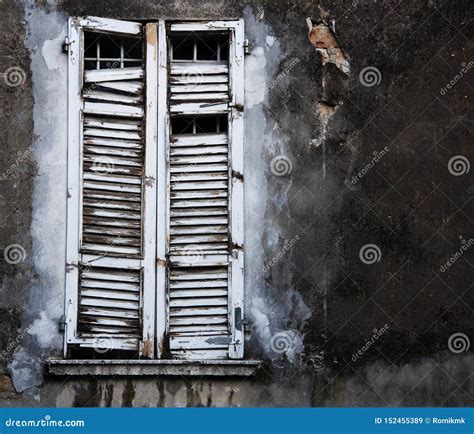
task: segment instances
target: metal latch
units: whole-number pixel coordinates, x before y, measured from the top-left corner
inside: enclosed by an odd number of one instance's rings
[[[249,55],[250,53],[250,44],[248,39],[244,39],[243,43],[244,53],[244,54]]]
[[[72,42],[69,38],[70,37],[66,36],[62,45],[62,51],[63,53],[67,53]]]

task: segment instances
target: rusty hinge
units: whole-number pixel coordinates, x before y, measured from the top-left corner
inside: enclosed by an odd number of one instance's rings
[[[244,110],[244,106],[241,104],[229,103],[229,107],[232,108],[233,108],[239,112],[243,112]]]
[[[69,49],[69,45],[70,46],[72,42],[69,38],[70,37],[66,36],[62,45],[62,52],[64,53],[68,53]]]

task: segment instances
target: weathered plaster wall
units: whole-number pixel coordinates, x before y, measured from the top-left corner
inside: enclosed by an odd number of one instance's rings
[[[0,397],[3,405],[81,406],[292,405],[472,405],[473,385],[469,380],[474,359],[467,351],[451,352],[447,342],[454,333],[462,333],[472,340],[472,251],[468,247],[446,272],[440,269],[464,245],[470,245],[472,171],[454,177],[450,158],[459,155],[472,160],[472,117],[472,30],[466,25],[473,6],[467,1],[335,1],[331,2],[179,1],[166,2],[90,1],[37,2],[26,0],[1,2],[3,79],[0,90],[2,130],[0,199],[3,205],[0,219],[1,271],[0,303],[3,374],[0,383]],[[244,17],[252,54],[246,57],[246,127],[245,150],[246,187],[246,315],[249,321],[247,356],[266,361],[256,379],[236,380],[47,378],[43,374],[43,359],[60,354],[62,342],[60,325],[63,309],[66,173],[66,56],[60,52],[68,16],[85,14],[127,19]],[[367,265],[360,259],[360,249],[373,243],[379,260]],[[17,67],[18,84],[6,73],[8,67]],[[440,91],[463,70],[467,69],[450,89]],[[307,16],[312,18],[312,44],[308,39]]]

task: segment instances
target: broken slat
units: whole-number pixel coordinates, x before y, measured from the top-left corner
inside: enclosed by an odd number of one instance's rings
[[[142,107],[122,104],[103,103],[86,101],[84,103],[84,113],[88,114],[123,117],[142,118],[144,113],[143,109]]]
[[[110,82],[100,82],[99,85],[100,87],[112,90],[128,93],[137,94],[141,94],[143,90],[143,81],[112,81]]]
[[[195,114],[218,113],[220,112],[224,113],[228,113],[229,106],[227,102],[215,101],[217,102],[207,101],[200,102],[175,102],[170,104],[170,111],[175,114],[180,114],[184,113],[189,114]]]
[[[91,100],[109,102],[115,103],[134,104],[139,104],[142,100],[142,95],[133,95],[123,94],[115,92],[108,92],[104,90],[94,89],[85,89],[83,93],[83,97],[87,100]]]
[[[114,81],[127,80],[135,80],[140,79],[144,77],[144,72],[143,68],[139,67],[125,67],[123,68],[114,68],[95,70],[86,70],[84,76],[86,83],[93,83]]]
[[[102,128],[123,131],[141,131],[142,126],[140,120],[133,120],[121,119],[119,120],[115,119],[95,117],[89,116],[85,116],[83,123],[84,123],[84,127],[98,128]]]

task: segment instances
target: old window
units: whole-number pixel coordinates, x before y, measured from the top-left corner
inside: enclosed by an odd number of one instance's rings
[[[180,23],[151,22],[146,24],[90,17],[70,19],[68,41],[68,217],[66,283],[66,354],[70,355],[79,349],[98,348],[120,357],[120,352],[131,352],[145,358],[221,359],[243,358],[243,21],[192,22]]]

